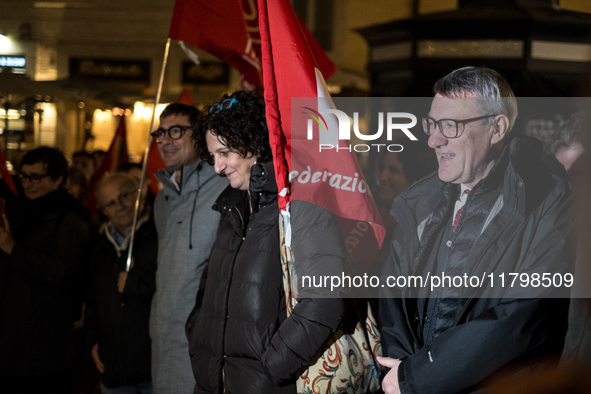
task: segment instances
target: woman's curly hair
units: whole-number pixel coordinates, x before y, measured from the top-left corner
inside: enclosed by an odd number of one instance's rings
[[[229,96],[225,94],[218,103],[211,106],[208,113],[204,117],[199,127],[194,130],[193,137],[195,144],[195,148],[201,159],[213,165],[213,157],[207,150],[206,133],[210,132],[219,138],[229,150],[244,156],[250,153],[258,157],[258,162],[267,162],[272,160],[272,153],[269,141],[269,132],[266,124],[264,99],[261,91],[237,91]],[[238,102],[231,103],[232,98]],[[230,100],[222,106],[225,100]]]

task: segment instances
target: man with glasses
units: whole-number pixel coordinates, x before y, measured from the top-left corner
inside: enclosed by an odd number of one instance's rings
[[[155,199],[155,220],[158,233],[158,269],[156,275],[156,292],[153,299],[150,323],[150,333],[152,340],[152,375],[155,393],[192,393],[195,385],[189,355],[189,346],[184,326],[194,306],[202,272],[207,264],[221,215],[211,208],[218,197],[228,184],[227,180],[216,175],[212,166],[199,160],[191,138],[193,130],[200,125],[201,113],[197,108],[176,102],[166,107],[161,115],[159,128],[152,134],[167,169],[158,171],[156,175],[164,186]]]
[[[96,191],[98,204],[108,220],[100,229],[100,236],[92,254],[91,265],[92,269],[91,282],[87,297],[85,317],[85,328],[87,335],[87,344],[97,369],[102,375],[101,394],[128,392],[147,394],[152,394],[151,369],[151,342],[149,334],[149,319],[151,302],[155,289],[155,278],[157,251],[157,236],[153,218],[148,210],[141,205],[135,235],[131,270],[126,271],[126,264],[135,208],[135,203],[139,186],[139,180],[127,174],[119,172],[105,176],[100,182]]]
[[[483,68],[467,67],[454,71],[436,83],[430,111],[422,123],[438,161],[439,170],[417,182],[394,201],[391,212],[397,223],[390,257],[383,269],[384,276],[421,276],[428,285],[393,289],[379,301],[384,357],[377,359],[388,371],[381,385],[386,393],[443,393],[470,392],[485,384],[487,378],[498,371],[513,372],[528,359],[559,352],[564,340],[568,300],[541,298],[554,295],[553,288],[536,286],[511,290],[502,288],[499,275],[522,274],[565,273],[568,268],[566,242],[570,221],[568,210],[571,193],[566,173],[558,162],[544,153],[541,141],[518,135],[511,131],[517,115],[517,102],[507,82],[495,71]],[[482,277],[482,285],[463,281],[465,275]],[[430,286],[445,276],[462,278],[462,284],[450,279],[436,286]]]

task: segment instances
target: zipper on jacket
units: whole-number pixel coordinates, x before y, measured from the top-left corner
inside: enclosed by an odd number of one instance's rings
[[[240,217],[242,226],[241,227],[244,233],[245,229],[245,222],[243,216],[238,208],[237,211]]]
[[[245,222],[243,216],[238,208],[235,208],[236,211],[239,215],[241,222],[241,228],[244,234],[245,232]]]
[[[425,234],[425,247],[419,249],[418,255],[414,261],[413,266],[411,272],[412,276],[416,274],[416,271],[419,266],[421,261],[424,257],[426,250],[428,247],[432,237],[446,222],[446,220],[442,220],[439,224],[432,228],[429,234]],[[402,300],[403,311],[406,318],[406,322],[409,329],[412,335],[415,347],[418,349],[419,347],[419,342],[409,316],[406,304],[406,297],[408,289],[405,289],[402,295]],[[448,200],[443,217],[446,217],[450,208],[450,203]]]
[[[222,368],[222,384],[223,386],[222,393],[225,394],[226,390],[225,375],[225,363],[226,359],[225,350],[224,352],[223,361],[224,365]],[[237,212],[241,221],[241,228],[244,235],[245,229],[245,223],[244,218],[242,214],[239,209],[235,206],[233,208],[229,208],[228,211],[230,211],[233,209]],[[228,316],[226,316],[226,320],[225,324],[227,324],[227,320]]]

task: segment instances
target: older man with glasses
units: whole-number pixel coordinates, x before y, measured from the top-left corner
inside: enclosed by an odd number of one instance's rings
[[[201,122],[201,112],[195,107],[175,102],[166,107],[161,115],[159,128],[152,133],[163,161],[167,168],[155,174],[164,186],[155,199],[155,220],[158,233],[158,269],[156,275],[156,291],[152,305],[150,321],[150,333],[152,340],[152,375],[155,393],[191,394],[195,385],[189,355],[189,345],[185,332],[185,324],[193,308],[202,273],[206,266],[215,238],[221,215],[211,208],[217,198],[228,184],[227,180],[216,175],[212,166],[200,161],[193,145],[192,132]]]
[[[151,369],[151,341],[149,335],[149,317],[152,297],[154,293],[157,250],[157,236],[153,218],[149,211],[141,205],[135,235],[131,270],[125,271],[131,232],[134,218],[135,203],[139,186],[139,179],[124,173],[115,173],[108,175],[101,180],[97,188],[97,200],[102,211],[109,220],[100,228],[100,236],[94,249],[91,261],[92,275],[86,303],[85,326],[87,334],[87,344],[98,371],[102,373],[101,393],[137,393],[152,394]]]
[[[427,286],[407,287],[392,291],[379,300],[384,354],[378,361],[389,369],[381,385],[386,393],[446,393],[471,392],[480,388],[490,376],[499,371],[513,372],[521,368],[526,360],[559,352],[563,345],[567,319],[568,299],[554,299],[556,287],[535,285],[510,289],[511,273],[539,279],[546,273],[563,277],[568,269],[567,237],[571,219],[568,214],[571,192],[566,172],[556,160],[544,153],[541,141],[511,133],[517,114],[517,102],[507,82],[495,71],[483,68],[467,67],[452,72],[437,82],[429,114],[422,121],[430,147],[434,149],[439,165],[438,172],[421,179],[395,200],[391,212],[397,223],[390,256],[383,270],[384,276],[421,277],[427,281]]]

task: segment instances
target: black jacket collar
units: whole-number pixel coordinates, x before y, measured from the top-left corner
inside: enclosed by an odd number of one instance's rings
[[[261,206],[276,203],[278,191],[275,180],[274,168],[272,162],[268,162],[263,164],[259,163],[252,166],[251,168],[249,185],[250,197],[250,201],[253,212],[257,212]],[[212,209],[223,213],[227,208],[238,207],[244,205],[245,210],[248,206],[248,193],[245,191],[238,190],[228,186],[221,194],[213,205]]]

